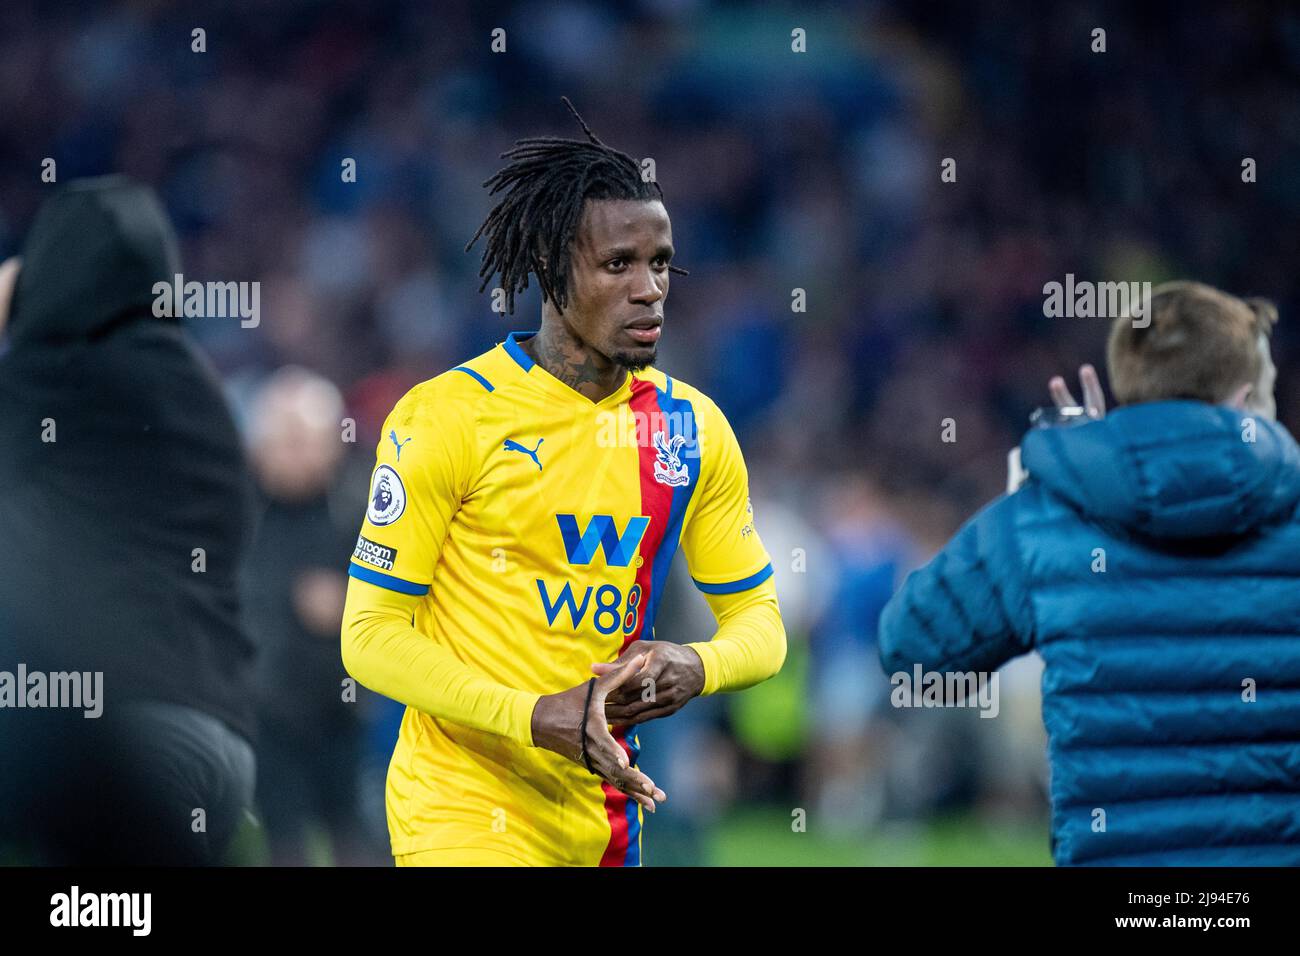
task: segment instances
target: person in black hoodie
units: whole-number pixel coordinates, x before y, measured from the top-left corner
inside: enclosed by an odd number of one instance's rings
[[[0,845],[39,863],[201,864],[218,862],[250,798],[255,774],[251,680],[254,646],[241,627],[237,575],[251,532],[253,489],[239,438],[216,376],[173,318],[154,315],[154,285],[179,273],[175,235],[154,192],[117,176],[71,183],[40,208],[26,241],[0,350],[0,767]],[[71,687],[80,674],[82,707],[55,707],[55,686]]]

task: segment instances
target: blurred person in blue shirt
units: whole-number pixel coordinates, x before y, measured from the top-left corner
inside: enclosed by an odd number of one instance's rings
[[[836,487],[826,509],[827,546],[834,559],[835,583],[832,599],[812,633],[812,707],[813,739],[808,776],[821,817],[844,830],[864,829],[877,821],[886,809],[886,776],[883,772],[888,746],[877,719],[887,706],[889,684],[879,665],[876,643],[877,622],[915,545],[878,490],[867,476],[851,475]]]

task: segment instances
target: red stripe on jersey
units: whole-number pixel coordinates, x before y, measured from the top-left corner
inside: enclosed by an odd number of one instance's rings
[[[610,839],[602,855],[599,865],[603,867],[624,866],[626,858],[629,838],[627,814],[627,803],[630,798],[608,782],[602,780],[601,786],[605,796],[605,811],[610,824],[611,834]],[[625,739],[625,730],[619,727],[612,735],[631,761],[631,751]]]
[[[654,465],[656,454],[651,438],[654,431],[663,429],[663,415],[658,403],[656,387],[653,381],[633,378],[630,405],[635,423],[641,498],[641,515],[648,516],[650,521],[640,545],[635,583],[640,589],[636,610],[636,623],[632,630],[624,635],[622,650],[642,637],[645,610],[650,594],[654,558],[664,537],[672,502],[672,488],[655,480]],[[600,862],[600,866],[621,866],[625,863],[629,840],[627,810],[629,797],[607,782],[602,781],[606,812],[611,828],[611,837]],[[613,734],[631,761],[631,750],[626,741],[626,728],[618,728]]]
[[[664,417],[657,398],[657,389],[652,381],[634,379],[630,403],[637,426],[636,436],[638,452],[641,499],[641,514],[651,519],[641,546],[635,583],[641,587],[635,628],[624,638],[624,649],[638,639],[643,639],[644,610],[650,597],[654,559],[664,538],[670,515],[674,488],[655,480],[654,465],[657,455],[651,437],[656,430],[665,430]],[[653,635],[644,635],[645,640],[653,639]]]

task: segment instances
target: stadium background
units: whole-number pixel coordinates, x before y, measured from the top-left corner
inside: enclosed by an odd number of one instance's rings
[[[891,710],[874,647],[875,619],[901,575],[933,552],[969,513],[1003,489],[1006,459],[1053,374],[1104,361],[1104,321],[1043,318],[1042,285],[1070,274],[1105,282],[1190,277],[1278,301],[1279,418],[1293,429],[1300,416],[1295,357],[1300,195],[1300,15],[1281,6],[1077,4],[1047,11],[1028,3],[823,4],[659,3],[215,3],[182,12],[160,2],[49,4],[10,0],[0,15],[0,256],[14,253],[37,206],[53,187],[40,181],[41,160],[55,158],[59,181],[116,170],[156,185],[177,223],[187,279],[262,282],[260,326],[209,318],[188,323],[221,373],[256,452],[269,510],[249,578],[250,621],[266,649],[259,675],[264,733],[259,825],[244,828],[234,862],[387,863],[382,780],[401,708],[368,693],[340,702],[335,608],[382,417],[406,388],[538,322],[535,288],[504,318],[477,291],[478,254],[462,250],[491,205],[482,184],[517,137],[579,134],[558,98],[567,94],[602,139],[635,157],[654,157],[686,277],[674,280],[660,366],[712,394],[737,428],[750,468],[759,526],[774,560],[791,645],[780,677],[734,697],[704,700],[641,731],[645,767],[671,798],[645,828],[646,863],[1048,863],[1043,746],[1033,659],[1003,672],[1001,712]],[[698,640],[713,622],[678,567],[659,635]],[[287,366],[309,370],[323,381],[269,400],[263,386]],[[339,448],[336,410],[357,421],[356,442]],[[1241,182],[1242,158],[1258,161],[1258,183]],[[939,181],[943,158],[957,159],[957,182]],[[1106,29],[1107,52],[1091,53],[1092,28]],[[206,29],[207,52],[191,52],[192,28]],[[790,51],[794,27],[807,31],[807,53]],[[940,441],[942,419],[956,419],[957,442]],[[495,27],[506,29],[507,52],[490,52]],[[357,182],[341,182],[343,159],[356,159]],[[806,290],[806,312],[791,311],[793,289]]]

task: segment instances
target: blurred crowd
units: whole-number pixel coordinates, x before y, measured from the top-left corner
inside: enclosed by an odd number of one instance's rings
[[[851,838],[889,821],[971,810],[997,818],[1044,819],[1045,767],[1035,661],[1019,660],[1003,674],[1000,718],[980,721],[975,710],[896,711],[875,651],[876,618],[899,581],[1005,485],[1006,460],[1053,375],[1104,360],[1104,321],[1043,317],[1043,284],[1070,274],[1103,282],[1193,278],[1278,302],[1279,420],[1300,423],[1295,307],[1300,301],[1300,99],[1300,14],[1280,6],[975,3],[717,4],[696,0],[628,3],[217,2],[182,11],[156,1],[63,7],[13,0],[0,13],[0,258],[13,251],[43,196],[42,160],[54,159],[59,180],[117,170],[157,186],[178,227],[187,279],[261,282],[261,323],[206,318],[188,323],[229,386],[264,497],[246,604],[261,654],[258,812],[271,862],[386,862],[382,782],[401,706],[346,686],[337,648],[344,578],[382,418],[407,389],[539,321],[535,287],[504,317],[479,290],[478,255],[463,250],[492,204],[481,185],[518,137],[581,134],[559,100],[567,94],[599,137],[636,158],[653,157],[686,276],[674,278],[659,366],[714,396],[737,430],[749,464],[759,530],[772,556],[792,646],[780,677],[735,697],[702,700],[641,732],[644,765],[672,800],[646,827],[647,863],[705,862],[702,835],[738,803],[806,808],[810,825]],[[677,567],[658,635],[697,641],[713,621]],[[792,29],[806,30],[806,53],[792,51]],[[1256,160],[1257,181],[1242,182],[1244,158]]]

